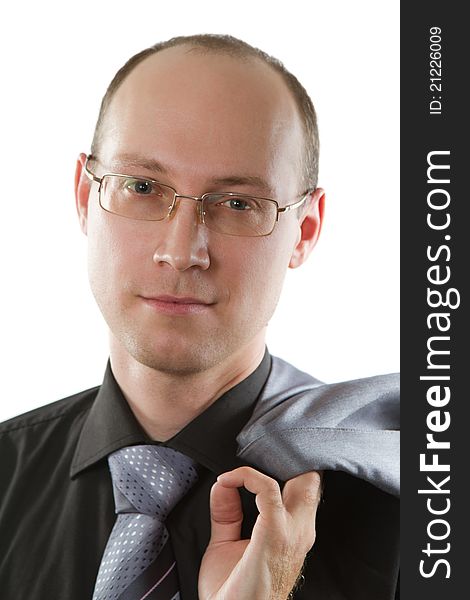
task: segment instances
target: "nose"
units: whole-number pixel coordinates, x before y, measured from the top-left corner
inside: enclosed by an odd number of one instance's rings
[[[199,203],[190,197],[179,196],[176,200],[172,213],[162,224],[162,234],[159,238],[153,257],[153,261],[158,264],[167,264],[179,271],[183,271],[192,267],[197,267],[204,270],[208,269],[210,265],[210,259],[208,247],[208,229],[199,223]]]

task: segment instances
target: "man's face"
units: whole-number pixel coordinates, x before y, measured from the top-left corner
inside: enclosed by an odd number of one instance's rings
[[[93,184],[88,202],[77,200],[89,242],[89,272],[92,291],[116,341],[139,362],[165,372],[190,373],[203,371],[255,343],[262,347],[266,326],[276,306],[287,267],[296,266],[303,261],[319,230],[319,210],[314,208],[303,229],[294,210],[282,215],[272,234],[266,237],[235,237],[213,232],[197,221],[197,201],[181,198],[172,218],[159,222],[138,221],[111,214],[101,209],[98,202],[97,184]],[[114,96],[104,121],[102,140],[94,169],[98,176],[108,171],[150,177],[173,187],[181,194],[200,196],[206,192],[237,191],[276,199],[283,205],[295,202],[300,194],[300,169],[303,145],[303,131],[294,101],[279,75],[259,61],[245,61],[215,54],[187,53],[188,47],[176,47],[147,58],[130,73]],[[196,299],[185,306],[171,304],[168,299]]]

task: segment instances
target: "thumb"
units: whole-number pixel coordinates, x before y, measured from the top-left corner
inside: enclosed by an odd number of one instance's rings
[[[210,543],[217,543],[231,541],[236,541],[240,539],[243,515],[240,496],[237,487],[225,487],[221,482],[216,482],[212,487],[210,495],[211,535]]]

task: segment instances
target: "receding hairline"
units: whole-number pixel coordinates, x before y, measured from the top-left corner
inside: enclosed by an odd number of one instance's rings
[[[176,49],[186,49],[184,53],[188,55],[192,54],[222,56],[226,56],[242,63],[252,63],[260,65],[276,75],[294,101],[299,118],[303,121],[298,104],[292,91],[286,80],[275,66],[261,57],[259,53],[265,54],[263,51],[259,51],[239,40],[241,46],[234,48],[228,47],[213,39],[211,44],[202,44],[192,40],[198,36],[172,38],[176,43],[164,43],[160,49],[158,44],[139,53],[136,57],[140,57],[144,52],[150,51],[130,65],[128,61],[118,72],[109,87],[103,99],[98,125],[101,127],[113,99],[122,85],[135,70],[149,60]],[[150,52],[153,47],[157,49]],[[126,65],[130,66],[124,71]],[[269,59],[273,58],[266,54]],[[118,75],[122,71],[122,76]]]
[[[244,65],[252,64],[266,70],[266,73],[270,73],[285,90],[293,102],[299,118],[302,122],[302,117],[295,96],[280,73],[269,64],[264,61],[257,55],[237,54],[226,52],[222,49],[214,49],[183,42],[175,46],[166,47],[159,51],[146,56],[129,70],[125,74],[114,87],[108,96],[106,104],[106,111],[107,111],[120,88],[132,75],[146,64],[152,64],[152,60],[159,61],[159,59],[165,60],[165,53],[180,50],[184,51],[178,56],[184,61],[185,56],[191,57],[199,55],[203,57],[208,56],[208,57],[215,56],[226,57]],[[158,68],[158,61],[154,67]]]

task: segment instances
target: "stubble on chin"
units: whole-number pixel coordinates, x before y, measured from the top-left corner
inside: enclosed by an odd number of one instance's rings
[[[134,322],[133,326],[121,327],[119,333],[114,335],[117,341],[134,360],[151,369],[168,375],[184,377],[192,376],[208,370],[220,363],[236,350],[237,343],[230,331],[205,331],[203,335],[194,332],[193,336],[179,327],[172,332],[166,328],[160,331],[157,327],[151,327],[136,328]]]

